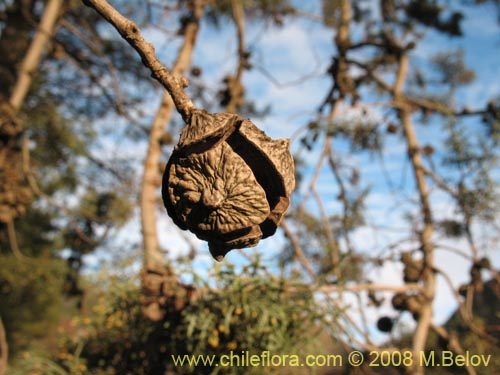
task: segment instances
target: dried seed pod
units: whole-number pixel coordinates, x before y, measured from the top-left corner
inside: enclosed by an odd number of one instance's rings
[[[223,113],[211,114],[203,110],[194,110],[188,123],[185,127],[167,165],[163,177],[162,196],[167,212],[181,229],[191,231],[199,238],[208,241],[211,254],[219,261],[232,249],[256,246],[260,239],[273,235],[289,205],[289,197],[295,186],[294,167],[293,160],[289,150],[289,139],[274,140],[270,138],[250,121],[233,114]]]

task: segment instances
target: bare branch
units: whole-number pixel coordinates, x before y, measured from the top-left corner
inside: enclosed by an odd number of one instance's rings
[[[153,78],[160,82],[169,93],[173,100],[178,111],[186,122],[188,122],[191,112],[195,107],[191,100],[183,90],[188,84],[187,79],[175,77],[159,60],[155,52],[154,46],[145,40],[137,24],[125,17],[121,14],[105,0],[81,0],[88,6],[93,8],[110,23],[113,25],[120,34],[137,52],[141,56],[143,64],[150,69]]]
[[[281,222],[280,226],[284,231],[286,236],[290,241],[294,250],[295,254],[304,268],[313,280],[317,281],[317,276],[311,265],[309,261],[305,255],[296,237],[289,228],[287,224],[286,219]]]

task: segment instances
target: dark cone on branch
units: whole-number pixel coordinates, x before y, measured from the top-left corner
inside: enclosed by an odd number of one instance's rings
[[[232,249],[256,246],[259,241],[274,234],[289,205],[289,198],[295,186],[294,164],[289,148],[289,140],[285,139],[273,140],[260,130],[250,121],[229,113],[211,114],[203,110],[195,110],[192,114],[189,122],[182,131],[179,141],[173,152],[163,175],[162,196],[167,212],[181,229],[191,231],[199,238],[208,242],[211,255],[219,262]]]

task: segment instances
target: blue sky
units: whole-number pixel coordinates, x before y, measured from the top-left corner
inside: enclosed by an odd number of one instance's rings
[[[253,69],[244,73],[247,99],[255,101],[261,109],[271,104],[271,115],[254,121],[269,135],[276,138],[290,138],[315,117],[315,112],[331,84],[325,72],[335,51],[333,44],[334,31],[311,19],[299,18],[289,20],[281,27],[264,27],[259,23],[247,22],[247,42],[252,54]],[[367,226],[354,233],[353,239],[359,249],[372,254],[401,239],[409,225],[403,219],[405,211],[417,212],[419,206],[410,202],[416,196],[412,172],[406,159],[404,140],[398,136],[387,137],[384,151],[386,172],[390,173],[394,185],[401,188],[393,191],[381,173],[379,159],[365,153],[351,154],[345,142],[338,140],[334,142],[335,151],[342,161],[361,170],[361,184],[372,187],[366,204],[369,222],[392,230],[374,230]],[[429,33],[412,53],[411,63],[424,66],[426,59],[439,51],[463,48],[466,62],[476,73],[476,79],[472,85],[458,92],[457,101],[474,109],[483,105],[488,98],[500,95],[500,30],[495,9],[490,4],[472,10],[468,8],[464,22],[464,38],[452,38]],[[192,64],[202,68],[204,82],[216,92],[221,78],[235,71],[237,45],[234,27],[228,21],[215,30],[203,22]],[[213,263],[206,245],[188,233],[181,234],[164,211],[159,210],[159,230],[162,244],[174,255],[187,252],[189,242],[200,248],[201,257],[194,264],[202,272]],[[435,263],[446,270],[457,285],[468,281],[468,263],[448,251],[437,250]],[[163,61],[170,67],[180,42],[174,38],[166,39],[159,31],[143,30],[145,35],[156,47]],[[331,199],[338,189],[325,167],[318,181],[317,187],[331,215],[339,210],[339,205]],[[435,308],[435,320],[441,323],[455,308],[454,299],[440,278]],[[388,263],[382,268],[369,271],[372,278],[382,283],[398,285],[402,283],[400,265]],[[247,253],[260,252],[270,264],[283,244],[281,233],[261,242],[257,248],[247,249]],[[117,236],[115,243],[118,247],[140,242],[140,226],[136,216]],[[433,191],[431,196],[435,218],[454,216],[450,200],[441,193]],[[441,137],[441,124],[435,121],[425,126],[416,125],[421,145],[434,142]],[[305,169],[306,187],[319,152],[317,147],[310,152],[301,152],[302,157],[312,165]],[[319,15],[320,0],[295,2],[312,14]],[[141,159],[146,151],[143,147],[132,150],[116,145],[117,151]],[[488,251],[496,266],[500,266],[499,250],[485,243],[483,249]],[[247,260],[234,250],[225,261],[243,265]],[[439,242],[468,251],[464,241],[455,241],[439,238]],[[300,148],[299,137],[293,137],[292,151],[297,152]],[[100,263],[99,257],[88,257],[88,265]],[[144,110],[155,113],[157,103],[147,105]],[[371,114],[375,119],[382,118],[381,110],[374,110]],[[279,86],[265,75],[270,73]],[[305,77],[302,83],[290,84]],[[348,296],[346,302],[355,303]],[[415,244],[407,243],[408,249]],[[171,24],[172,31],[177,24]],[[482,236],[485,241],[489,234]]]

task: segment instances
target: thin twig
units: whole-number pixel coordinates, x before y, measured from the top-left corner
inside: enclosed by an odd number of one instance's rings
[[[191,112],[195,107],[191,100],[183,90],[188,84],[187,79],[175,77],[159,60],[155,52],[154,46],[144,39],[139,28],[136,23],[128,19],[121,14],[105,0],[82,0],[84,4],[94,9],[104,18],[115,27],[120,34],[137,52],[141,56],[143,64],[150,69],[153,78],[160,82],[169,93],[174,101],[177,110],[181,115],[186,123],[189,121]]]
[[[125,113],[124,108],[123,101],[120,88],[118,76],[116,69],[113,65],[111,61],[106,55],[103,51],[101,47],[99,46],[76,27],[66,20],[64,18],[61,22],[61,26],[65,27],[69,31],[79,38],[91,51],[97,54],[101,58],[104,63],[110,74],[111,80],[111,85],[113,90],[115,94],[115,101],[118,113],[121,114]]]

